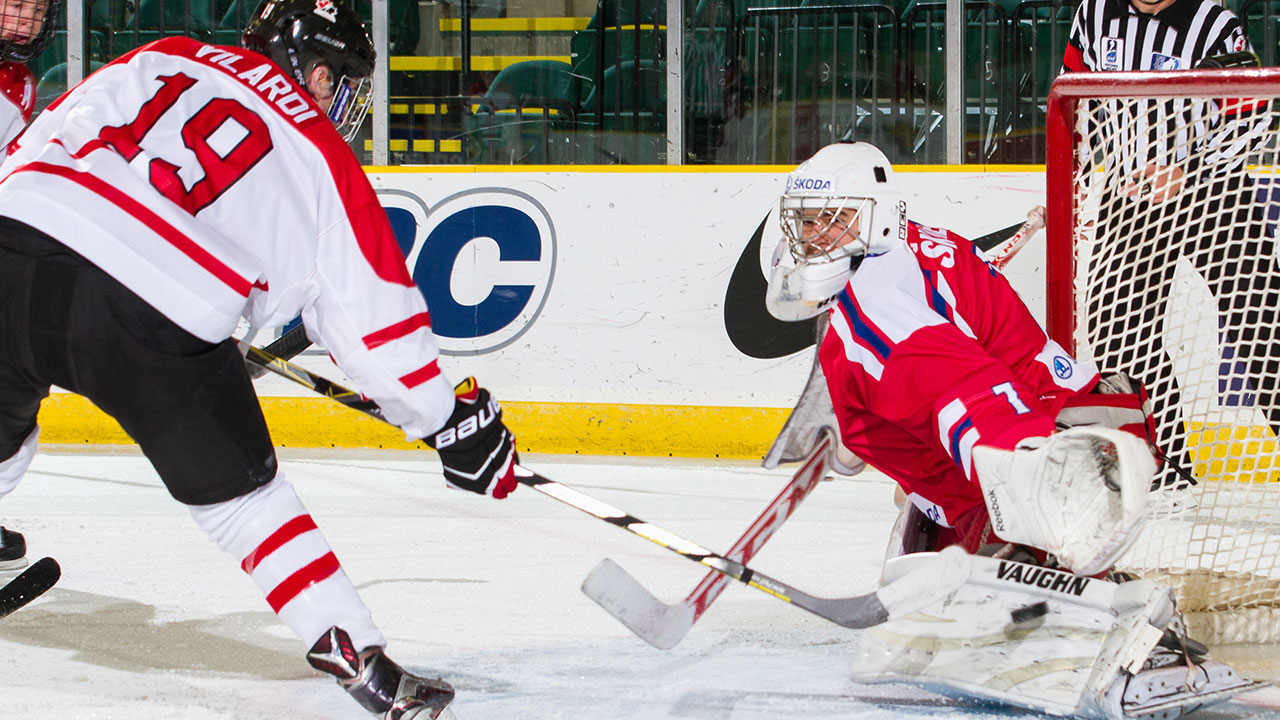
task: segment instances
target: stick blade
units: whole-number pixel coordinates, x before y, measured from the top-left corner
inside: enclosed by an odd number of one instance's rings
[[[57,562],[52,557],[45,557],[36,562],[6,584],[0,587],[0,617],[4,617],[21,608],[51,588],[60,579],[61,571]]]
[[[686,603],[668,604],[659,600],[623,568],[607,557],[593,569],[581,585],[583,592],[642,639],[657,648],[667,650],[679,643],[695,623],[695,609]]]

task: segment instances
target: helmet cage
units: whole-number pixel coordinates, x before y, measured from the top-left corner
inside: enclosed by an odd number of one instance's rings
[[[345,75],[337,82],[328,114],[330,120],[345,141],[350,142],[358,132],[371,106],[373,86],[372,77],[354,78]]]
[[[35,59],[53,40],[62,0],[20,0],[6,5],[6,10],[0,11],[0,61],[6,62],[25,63]],[[32,35],[24,34],[39,22]]]
[[[783,195],[780,205],[780,222],[792,256],[797,265],[843,261],[854,256],[864,256],[867,252],[876,202],[873,198],[850,196],[801,196]]]

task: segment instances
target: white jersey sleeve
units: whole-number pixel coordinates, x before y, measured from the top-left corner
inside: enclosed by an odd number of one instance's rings
[[[175,36],[149,44],[106,65],[44,111],[12,146],[12,153],[0,168],[0,214],[33,226],[79,252],[189,332],[212,343],[229,338],[243,314],[259,327],[278,327],[301,313],[310,331],[366,395],[380,403],[389,419],[417,439],[441,427],[455,407],[452,386],[437,368],[438,351],[424,299],[412,281],[382,209],[358,161],[311,98],[268,59],[243,49],[207,45]]]

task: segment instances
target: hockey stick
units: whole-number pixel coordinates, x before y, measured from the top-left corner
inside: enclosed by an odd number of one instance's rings
[[[866,628],[920,608],[952,593],[967,581],[970,571],[968,556],[956,546],[935,555],[929,571],[909,574],[868,594],[845,598],[822,598],[808,594],[680,537],[517,464],[514,471],[518,482],[597,518],[622,528],[686,558],[842,626],[853,628]],[[247,360],[379,420],[387,421],[377,404],[354,391],[241,342]]]
[[[300,323],[263,348],[270,354],[286,360],[292,359],[313,344],[308,337],[304,326]],[[249,365],[248,370],[251,379],[258,379],[267,373],[266,369],[256,365]]]
[[[1045,224],[1045,208],[1041,206],[1035,206],[1028,212],[1027,221],[1006,241],[992,250],[989,254],[992,264],[998,269],[1003,270],[1012,259]]]
[[[26,605],[54,586],[61,576],[60,566],[52,557],[46,557],[37,561],[0,588],[0,618],[7,616]]]
[[[658,599],[617,563],[606,558],[583,580],[582,591],[646,642],[660,649],[670,649],[679,643],[706,610],[729,584],[729,578],[713,569],[680,603],[668,604]],[[727,552],[725,556],[739,563],[748,563],[797,508],[800,503],[827,473],[833,442],[831,432],[823,431],[809,456],[793,477]]]
[[[783,462],[803,462],[802,466],[725,556],[746,564],[792,514],[800,502],[831,469],[846,476],[856,474],[862,466],[844,466],[837,462],[834,439],[838,435],[837,422],[818,354],[815,350],[810,374],[799,400],[763,460],[763,466],[771,470]],[[597,566],[583,583],[582,591],[644,640],[661,649],[669,649],[681,640],[728,584],[727,578],[712,570],[688,595],[683,602],[668,604],[659,600],[616,562],[606,559]],[[828,325],[826,316],[820,316],[815,327],[816,343],[820,347]]]

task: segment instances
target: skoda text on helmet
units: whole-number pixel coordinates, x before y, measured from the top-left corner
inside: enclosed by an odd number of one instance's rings
[[[375,56],[371,41],[358,14],[344,3],[337,0],[265,0],[246,27],[242,41],[243,47],[269,57],[308,91],[307,76],[317,64],[326,64],[337,78],[328,115],[346,141],[353,139],[370,107]]]
[[[788,175],[786,187],[780,201],[779,218],[784,237],[773,255],[766,299],[766,307],[776,318],[793,321],[814,317],[832,306],[864,256],[881,254],[902,242],[900,227],[905,221],[905,199],[898,188],[890,162],[880,150],[868,143],[837,143],[824,147]]]
[[[6,62],[25,63],[35,59],[52,41],[62,0],[0,0],[0,61]]]

